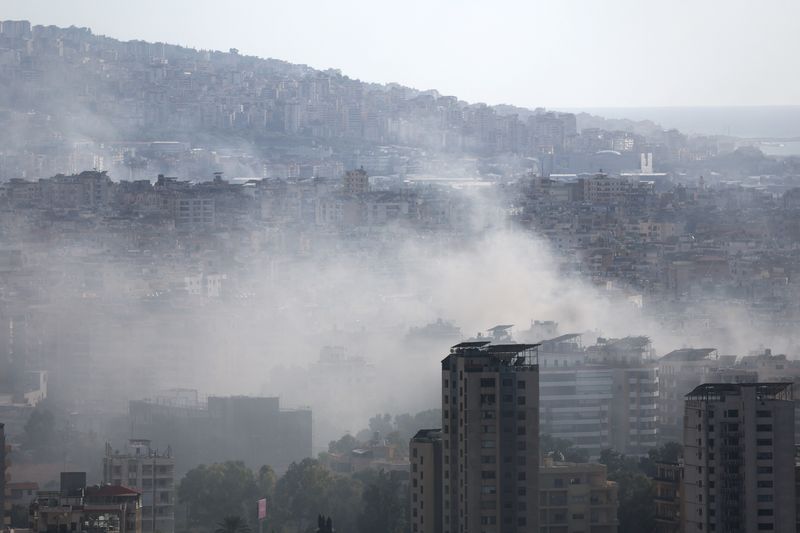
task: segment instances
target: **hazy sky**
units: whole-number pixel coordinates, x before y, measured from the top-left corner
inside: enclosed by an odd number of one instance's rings
[[[319,68],[338,68],[352,77],[379,82],[394,81],[421,89],[434,88],[470,101],[552,107],[732,105],[773,105],[800,104],[800,71],[796,68],[800,49],[800,0],[517,0],[281,0],[0,0],[0,19],[26,18],[37,24],[89,26],[96,33],[124,39],[141,39],[217,49],[237,48],[243,53],[282,59]]]

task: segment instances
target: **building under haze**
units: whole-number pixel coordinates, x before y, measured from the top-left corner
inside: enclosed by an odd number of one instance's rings
[[[537,344],[490,344],[487,340],[456,344],[442,363],[443,533],[495,533],[501,531],[538,531],[539,417]]]
[[[546,458],[539,473],[539,533],[575,532],[608,533],[616,533],[618,528],[617,510],[618,506],[618,488],[616,483],[607,479],[607,470],[605,465],[594,463],[574,463],[556,462]]]
[[[417,432],[410,442],[410,491],[411,533],[441,533],[443,525],[442,520],[442,434],[441,429],[422,429]]]
[[[281,409],[278,397],[210,397],[204,402],[198,399],[195,391],[184,391],[182,395],[150,401],[130,401],[129,416],[133,435],[149,435],[154,441],[170,444],[176,455],[176,474],[179,475],[195,465],[242,459],[252,469],[268,464],[280,472],[294,462],[312,456],[312,418],[310,409]]]
[[[7,469],[7,453],[5,437],[5,428],[3,423],[0,423],[0,526],[4,529],[10,526],[10,502],[8,502],[6,471]]]
[[[542,342],[539,351],[540,422],[542,433],[557,438],[569,440],[576,448],[584,450],[592,457],[598,457],[603,449],[612,448],[625,454],[644,455],[657,444],[658,377],[655,365],[644,357],[649,348],[649,340],[643,337],[628,337],[620,339],[598,339],[598,343],[587,348],[581,345],[581,334],[566,334]]]
[[[123,486],[107,485],[86,486],[86,472],[62,472],[59,491],[39,491],[30,508],[31,530],[36,533],[44,533],[74,531],[90,531],[94,533],[142,533],[141,495],[138,491]]]
[[[792,385],[788,383],[710,384],[699,385],[686,396],[684,423],[683,531],[689,533],[714,531],[727,533],[765,531],[794,532],[796,516],[795,482],[794,409]]]
[[[175,474],[175,461],[169,448],[162,452],[151,447],[149,439],[130,439],[125,450],[115,450],[107,442],[103,462],[103,483],[135,489],[141,494],[142,514],[142,533],[172,533],[174,529],[176,497]]]

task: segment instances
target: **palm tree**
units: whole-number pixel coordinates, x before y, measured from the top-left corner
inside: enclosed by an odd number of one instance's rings
[[[226,517],[216,525],[219,527],[215,530],[215,533],[250,533],[251,529],[247,524],[240,516],[231,515]]]

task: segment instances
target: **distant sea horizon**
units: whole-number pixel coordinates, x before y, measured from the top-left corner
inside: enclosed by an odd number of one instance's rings
[[[583,112],[609,119],[627,119],[635,121],[650,120],[667,129],[676,129],[686,134],[699,135],[726,135],[744,139],[771,140],[780,141],[761,143],[757,145],[765,154],[779,156],[800,155],[800,104],[790,106],[732,106],[660,107],[629,107],[563,108],[558,110],[576,113]]]
[[[725,135],[750,139],[774,138],[779,139],[800,139],[800,104],[789,106],[737,106],[617,107],[560,108],[558,110],[576,113],[583,112],[609,119],[627,119],[637,121],[650,120],[667,129],[677,129],[686,134]]]

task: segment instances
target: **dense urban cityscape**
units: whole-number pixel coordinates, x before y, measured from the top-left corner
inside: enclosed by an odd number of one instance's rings
[[[655,122],[605,118],[584,112],[471,103],[433,91],[353,79],[340,72],[247,55],[96,35],[89,28],[45,26],[22,20],[0,20],[0,437],[0,531],[43,533],[334,533],[579,533],[800,531],[800,400],[792,394],[800,369],[800,155],[772,155],[775,140],[667,130]]]

